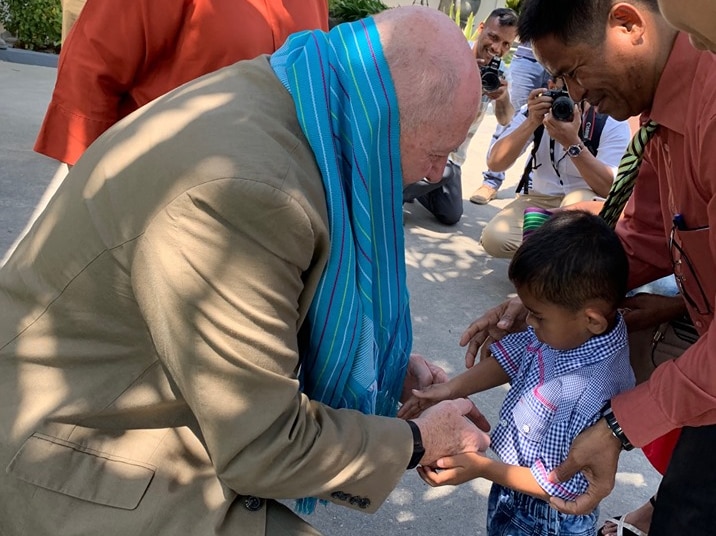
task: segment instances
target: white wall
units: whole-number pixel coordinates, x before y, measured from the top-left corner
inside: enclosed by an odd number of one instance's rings
[[[478,12],[476,16],[476,20],[480,21],[485,19],[491,11],[498,7],[504,7],[506,3],[502,0],[482,0]],[[421,0],[382,0],[386,5],[393,7],[403,5],[419,4]],[[437,8],[440,0],[423,0],[423,4]]]

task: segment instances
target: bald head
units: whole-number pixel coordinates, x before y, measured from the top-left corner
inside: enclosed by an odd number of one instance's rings
[[[439,138],[444,146],[456,149],[465,138],[469,127],[477,113],[481,90],[478,68],[465,36],[456,24],[445,14],[435,9],[421,6],[404,6],[384,11],[374,17],[396,92],[400,109],[401,131],[401,150],[403,139],[421,133]],[[404,174],[408,182],[421,179],[425,174],[415,178],[405,171],[405,166],[410,162],[404,162]],[[434,144],[432,140],[415,140],[423,145]],[[432,149],[442,153],[444,148],[439,145]],[[403,151],[403,159],[413,156]]]

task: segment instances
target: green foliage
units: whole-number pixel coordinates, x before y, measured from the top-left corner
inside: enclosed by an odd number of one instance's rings
[[[476,40],[479,33],[478,28],[479,24],[476,24],[474,12],[470,12],[463,27],[461,20],[461,15],[460,4],[453,1],[450,5],[448,15],[462,30],[467,40],[471,42]]]
[[[14,46],[34,50],[46,50],[57,51],[61,40],[61,31],[62,17],[60,0],[0,0],[0,21],[4,26],[17,40]]]
[[[505,0],[505,7],[509,8],[513,10],[518,14],[520,14],[521,9],[522,5],[522,0]]]
[[[351,22],[381,12],[389,7],[380,0],[329,0],[329,17],[339,22]]]

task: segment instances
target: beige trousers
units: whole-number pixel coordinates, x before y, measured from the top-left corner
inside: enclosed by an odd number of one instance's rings
[[[510,203],[487,223],[481,234],[481,243],[486,252],[494,257],[505,258],[511,258],[522,241],[523,220],[524,210],[529,207],[537,207],[549,210],[584,201],[589,201],[598,195],[594,191],[587,189],[579,189],[571,192],[564,196],[551,196],[534,193],[524,195],[518,194],[515,200]]]
[[[72,26],[77,19],[81,11],[85,4],[86,0],[62,0],[62,25],[61,40],[63,43]]]

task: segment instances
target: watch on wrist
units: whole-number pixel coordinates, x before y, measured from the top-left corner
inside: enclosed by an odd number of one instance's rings
[[[579,156],[584,149],[584,145],[582,143],[578,143],[576,144],[570,145],[567,149],[567,154],[572,158]]]
[[[608,426],[613,436],[620,441],[623,450],[628,451],[634,449],[634,447],[627,437],[613,412],[610,401],[608,401],[602,411],[602,415],[605,419]]]
[[[422,442],[422,436],[419,427],[414,421],[408,420],[407,422],[411,429],[413,437],[413,453],[406,469],[409,470],[413,469],[418,466],[425,453],[425,449]]]

